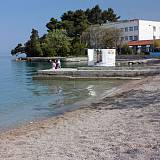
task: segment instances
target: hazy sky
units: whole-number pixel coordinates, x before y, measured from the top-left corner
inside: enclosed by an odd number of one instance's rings
[[[113,8],[116,13],[123,19],[132,19],[134,18],[150,20],[156,20],[160,21],[160,0],[103,0],[0,0],[0,54],[6,53],[16,46],[18,42],[24,43],[29,38],[32,27],[38,30],[40,35],[43,35],[46,31],[45,24],[49,21],[51,17],[59,18],[66,11],[71,10],[91,8],[97,4],[99,4],[102,9],[106,9],[110,7]]]

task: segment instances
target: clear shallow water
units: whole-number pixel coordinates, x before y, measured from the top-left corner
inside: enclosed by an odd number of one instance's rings
[[[123,83],[122,81],[61,81],[32,81],[32,75],[35,74],[38,69],[47,69],[51,67],[51,63],[25,62],[18,62],[11,60],[11,57],[0,56],[0,130],[15,126],[23,123],[60,114],[64,112],[78,107],[76,104],[77,102],[86,100],[87,98],[94,97],[98,96],[109,89],[110,89]]]

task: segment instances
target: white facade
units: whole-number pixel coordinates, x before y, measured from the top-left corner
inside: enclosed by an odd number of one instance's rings
[[[154,38],[155,39],[160,39],[160,22],[155,21],[151,21],[139,20],[139,40],[150,40]]]
[[[88,66],[94,66],[94,49],[88,49]]]
[[[135,20],[124,20],[116,22],[107,23],[103,25],[104,27],[111,28],[116,28],[121,30],[122,32],[122,34],[120,38],[122,42],[134,41],[141,40],[152,40],[153,38],[156,39],[160,39],[160,22],[155,21],[151,21],[143,20],[133,19]]]
[[[115,64],[116,58],[115,60],[116,54],[116,50],[114,49],[101,49],[102,53],[102,62],[101,62],[98,64],[96,65],[101,66],[115,66]]]
[[[88,66],[115,66],[115,64],[116,58],[115,60],[116,54],[116,50],[114,49],[88,49]]]

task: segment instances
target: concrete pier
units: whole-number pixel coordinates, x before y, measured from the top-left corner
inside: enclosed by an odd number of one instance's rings
[[[130,68],[124,68],[126,67],[120,68],[105,68],[101,69],[96,67],[81,67],[76,69],[72,68],[63,68],[56,70],[51,69],[45,70],[39,70],[37,75],[33,76],[33,79],[73,79],[107,79],[111,78],[120,79],[139,79],[142,77],[146,76],[150,76],[155,75],[160,73],[159,66],[154,66],[156,67],[148,67]]]

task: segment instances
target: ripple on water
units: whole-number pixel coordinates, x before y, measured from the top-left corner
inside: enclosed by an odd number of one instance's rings
[[[0,128],[7,128],[16,125],[20,123],[28,122],[36,119],[43,118],[63,113],[64,112],[78,107],[76,104],[77,102],[86,100],[87,98],[99,96],[99,95],[115,86],[117,86],[123,83],[123,81],[61,81],[32,81],[32,75],[34,75],[38,69],[47,69],[51,67],[51,63],[25,62],[21,62],[11,61],[11,59],[7,57],[0,58],[0,85],[1,83],[0,89],[1,93],[0,100]]]

